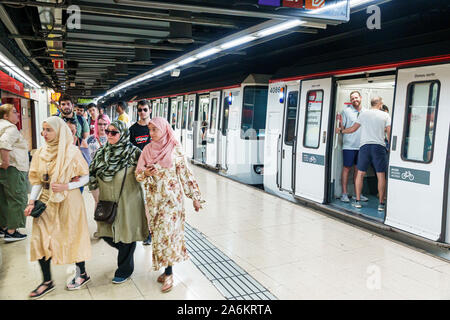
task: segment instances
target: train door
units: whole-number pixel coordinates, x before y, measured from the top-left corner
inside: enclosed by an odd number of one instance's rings
[[[325,200],[326,168],[327,132],[329,118],[332,83],[332,78],[324,78],[320,79],[301,81],[299,124],[298,128],[296,146],[295,187],[295,195],[299,197],[315,201],[323,204]]]
[[[209,105],[210,101],[209,98],[209,94],[199,96],[198,115],[198,122],[196,135],[197,135],[195,159],[199,162],[205,163],[206,157],[206,153],[207,143],[206,143],[208,127],[209,119]]]
[[[450,164],[447,163],[450,116],[450,64],[415,68],[399,69],[397,76],[397,83],[393,121],[388,183],[388,194],[386,208],[386,224],[437,242],[445,239],[445,225],[447,196],[445,168]]]
[[[283,128],[283,132],[280,138],[281,140],[279,144],[281,147],[280,161],[281,165],[281,171],[279,175],[280,180],[280,188],[285,191],[292,192],[293,188],[293,177],[295,156],[294,152],[295,134],[299,89],[299,84],[289,85],[281,90],[286,90]]]
[[[181,144],[182,146],[183,142],[181,138],[181,124],[182,118],[181,120],[182,114],[182,106],[183,98],[184,97],[180,96],[173,99],[173,100],[175,103],[175,107],[174,111],[176,112],[176,122],[174,131],[175,133],[176,138]]]
[[[217,121],[220,103],[221,95],[220,91],[210,92],[210,114],[208,124],[208,128],[206,140],[207,140],[207,147],[206,164],[212,167],[216,167],[217,163],[218,141],[218,121]]]
[[[227,169],[226,163],[227,141],[228,122],[229,116],[229,110],[232,98],[232,93],[224,91],[224,95],[219,113],[219,118],[218,147],[219,151],[218,152],[218,163],[220,167],[225,170]]]
[[[16,126],[20,132],[21,129],[22,131],[22,113],[21,100],[20,98],[4,97],[2,99],[1,97],[2,104],[10,104],[14,105],[19,117],[19,120]]]
[[[167,118],[172,127],[172,128],[175,132],[176,128],[177,116],[177,99],[174,97],[169,99],[169,105],[168,118]]]
[[[162,100],[161,98],[160,111],[160,116],[165,118],[170,124],[169,113],[169,98],[163,98]]]
[[[183,96],[182,99],[182,111],[181,130],[181,139],[183,152],[186,154],[187,134],[187,122],[188,114],[187,109],[188,111],[188,105],[187,96]]]
[[[197,126],[195,119],[196,97],[195,93],[187,96],[188,111],[188,115],[186,141],[186,156],[191,160],[194,156],[194,146],[196,142],[196,137],[194,133]]]

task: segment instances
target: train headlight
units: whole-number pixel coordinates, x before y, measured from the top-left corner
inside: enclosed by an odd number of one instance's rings
[[[280,103],[284,103],[284,88],[282,88],[284,87],[280,88],[279,101]]]

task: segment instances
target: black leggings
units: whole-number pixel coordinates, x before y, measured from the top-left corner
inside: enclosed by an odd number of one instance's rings
[[[46,258],[41,258],[43,259],[38,260],[43,274],[44,283],[45,282],[51,281],[51,273],[50,266],[51,258],[50,258],[47,260],[44,259]],[[76,265],[80,270],[80,274],[84,274],[85,272],[85,263],[84,261],[82,262],[76,263]]]

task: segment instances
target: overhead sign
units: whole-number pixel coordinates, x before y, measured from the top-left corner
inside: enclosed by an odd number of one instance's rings
[[[61,98],[61,93],[57,92],[53,92],[55,93],[51,93],[51,99],[54,101],[59,101],[60,96]]]
[[[64,70],[64,60],[53,60],[54,68],[56,70]]]
[[[24,96],[24,86],[22,83],[6,74],[6,73],[0,71],[0,89],[16,94],[22,96]]]
[[[284,14],[291,17],[294,16],[301,18],[302,17],[310,17],[341,21],[342,22],[349,21],[350,11],[350,5],[349,0],[257,0],[260,6],[258,11],[275,13],[280,14]]]

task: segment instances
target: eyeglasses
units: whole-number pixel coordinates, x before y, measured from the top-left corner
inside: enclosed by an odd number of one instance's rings
[[[107,123],[98,123],[98,126],[107,126]]]
[[[141,109],[143,108],[138,108],[138,112],[142,112],[142,111],[146,112],[149,110],[147,108]]]
[[[63,117],[62,119],[66,122],[68,122],[72,124],[76,124],[76,122],[75,118],[67,118]]]
[[[115,131],[105,130],[106,134],[108,135],[112,135],[113,137],[120,133],[119,131]]]

